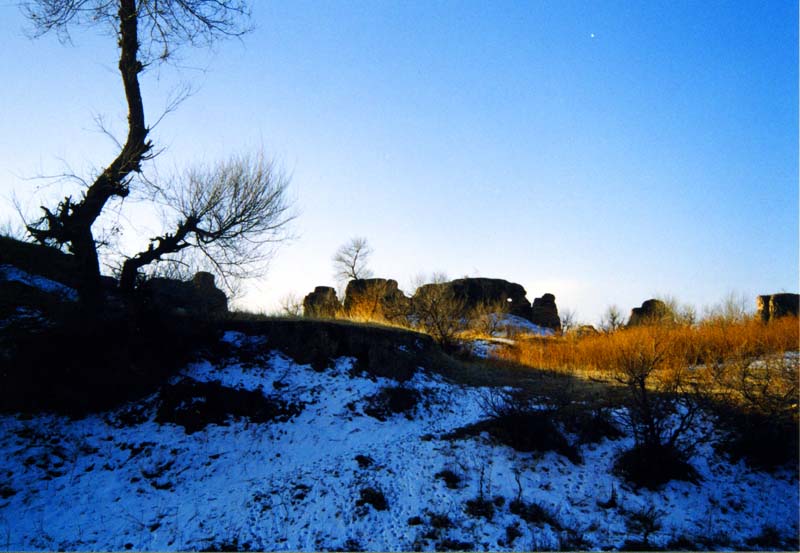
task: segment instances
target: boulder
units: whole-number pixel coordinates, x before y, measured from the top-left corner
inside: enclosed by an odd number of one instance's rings
[[[627,326],[629,327],[641,325],[660,323],[674,318],[669,308],[663,301],[656,299],[648,299],[640,307],[632,309]]]
[[[333,287],[317,286],[314,291],[305,296],[303,302],[304,316],[314,318],[333,318],[337,317],[341,310],[342,306]]]
[[[762,295],[757,297],[757,308],[758,316],[765,322],[781,317],[789,315],[798,316],[798,309],[800,302],[800,295],[792,293],[779,293],[770,295]]]
[[[371,320],[382,319],[393,320],[406,316],[409,308],[409,299],[399,290],[397,281],[391,279],[372,278],[352,280],[349,282],[346,289],[343,307],[348,316]]]
[[[224,292],[216,287],[214,275],[207,272],[198,272],[191,281],[187,281],[158,277],[148,280],[142,284],[139,290],[151,305],[159,309],[171,312],[208,318],[218,317],[228,313],[227,298]]]
[[[549,328],[557,331],[561,331],[561,323],[556,304],[554,295],[550,293],[546,293],[541,297],[535,298],[531,310],[530,320],[535,324],[542,327]]]

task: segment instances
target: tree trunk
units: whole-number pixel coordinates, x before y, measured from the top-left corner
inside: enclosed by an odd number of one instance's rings
[[[102,301],[101,277],[96,244],[92,231],[92,226],[102,212],[109,199],[116,196],[123,198],[129,194],[129,174],[140,171],[142,162],[152,147],[147,138],[148,134],[138,76],[144,67],[138,59],[139,42],[138,37],[138,16],[136,0],[121,0],[118,13],[120,58],[118,66],[123,83],[128,110],[128,133],[126,142],[117,156],[87,189],[80,201],[74,202],[69,196],[60,204],[55,214],[43,207],[46,215],[37,223],[28,227],[32,235],[42,243],[67,244],[76,258],[79,275],[78,293],[83,303],[96,306]]]
[[[75,257],[79,275],[77,291],[81,302],[85,306],[93,309],[99,307],[103,298],[100,270],[96,246],[90,227],[72,237],[72,250]]]

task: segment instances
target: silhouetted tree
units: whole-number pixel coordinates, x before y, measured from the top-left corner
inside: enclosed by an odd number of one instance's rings
[[[83,302],[96,306],[101,299],[100,272],[96,239],[91,228],[111,200],[126,198],[137,175],[142,172],[142,164],[153,157],[153,145],[149,137],[150,129],[146,121],[139,76],[146,69],[167,59],[181,46],[210,44],[220,37],[239,36],[247,32],[250,13],[248,3],[243,0],[32,0],[22,3],[23,11],[32,23],[37,36],[53,32],[63,40],[68,40],[72,29],[87,26],[101,26],[115,35],[119,50],[118,69],[121,75],[126,102],[128,127],[127,136],[115,158],[96,175],[79,197],[67,196],[54,208],[42,207],[44,214],[40,219],[27,225],[28,230],[38,242],[68,248],[75,256],[80,276],[79,293]],[[216,232],[223,240],[231,236],[217,223],[210,234],[203,234],[197,221],[192,220],[189,213],[173,234],[154,239],[149,250],[131,258],[128,274],[148,258],[155,256],[158,249],[167,250],[169,241],[181,243],[180,234],[193,232],[198,244],[208,245],[200,237],[208,238]]]

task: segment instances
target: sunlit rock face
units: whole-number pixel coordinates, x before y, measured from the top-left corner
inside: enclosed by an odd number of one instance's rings
[[[340,313],[342,306],[333,287],[317,286],[314,291],[305,296],[303,303],[304,313],[304,317],[321,318],[334,318]]]
[[[780,294],[762,295],[757,297],[757,306],[758,316],[765,322],[784,316],[791,315],[798,316],[798,307],[800,303],[800,295],[792,293],[778,293]]]
[[[356,318],[393,320],[404,316],[408,313],[409,299],[399,290],[397,281],[391,279],[372,278],[352,280],[347,285],[343,306],[344,311],[348,316]]]
[[[546,328],[550,328],[560,332],[561,325],[554,294],[547,293],[540,297],[535,299],[532,306],[530,319],[533,323]]]

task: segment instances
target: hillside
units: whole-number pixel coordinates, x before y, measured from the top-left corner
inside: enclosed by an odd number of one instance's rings
[[[488,434],[452,433],[485,417],[483,406],[490,389],[453,384],[422,368],[404,385],[359,371],[351,358],[340,358],[322,370],[299,364],[264,346],[265,338],[230,332],[224,336],[220,355],[190,364],[156,394],[114,410],[74,420],[56,415],[6,415],[0,418],[0,533],[3,549],[136,550],[258,549],[263,550],[474,550],[597,549],[640,547],[648,512],[654,521],[649,545],[672,548],[795,548],[798,516],[798,476],[790,471],[754,472],[741,463],[731,464],[706,443],[692,461],[701,478],[698,483],[672,482],[657,491],[633,488],[611,473],[614,456],[632,442],[629,437],[579,444],[576,436],[568,435],[580,455],[575,462],[557,453],[518,452],[493,440]]]
[[[619,458],[635,444],[623,388],[572,376],[520,367],[490,357],[514,342],[519,331],[542,345],[541,329],[508,316],[505,337],[474,340],[459,359],[448,356],[425,334],[376,325],[310,319],[222,320],[210,325],[186,316],[159,318],[151,314],[120,326],[116,316],[74,329],[75,293],[56,265],[43,272],[18,253],[0,266],[0,334],[5,387],[0,425],[0,548],[6,550],[440,550],[798,549],[798,473],[794,465],[755,471],[743,460],[733,461],[719,446],[724,436],[711,415],[700,416],[686,435],[697,444],[684,477],[640,488],[619,472]],[[69,341],[99,332],[105,337],[89,346]],[[158,324],[157,329],[138,328],[139,322]],[[674,415],[663,419],[666,425],[680,424]],[[37,359],[51,359],[51,365],[37,366]],[[37,358],[19,359],[20,351]]]

